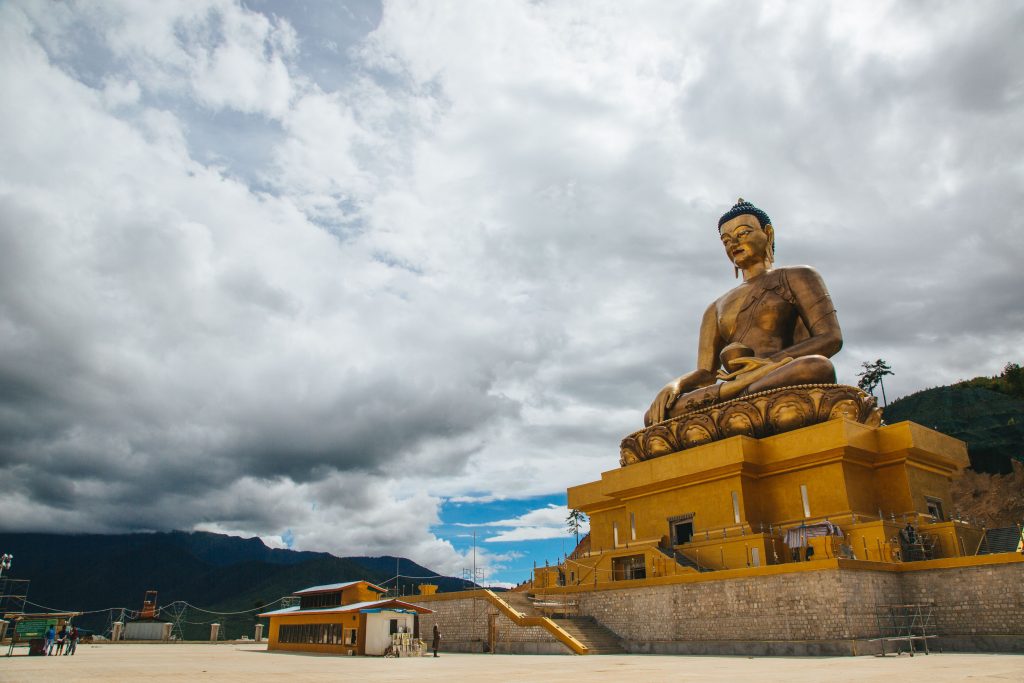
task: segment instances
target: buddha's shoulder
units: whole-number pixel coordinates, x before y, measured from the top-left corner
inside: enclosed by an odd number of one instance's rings
[[[821,281],[821,274],[814,268],[808,265],[797,265],[795,266],[788,266],[776,268],[773,271],[790,282],[809,281]]]

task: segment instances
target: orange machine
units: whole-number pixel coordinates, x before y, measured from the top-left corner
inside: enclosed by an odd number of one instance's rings
[[[156,617],[157,605],[157,591],[153,590],[148,590],[145,595],[142,607],[139,614],[139,619],[153,619]]]

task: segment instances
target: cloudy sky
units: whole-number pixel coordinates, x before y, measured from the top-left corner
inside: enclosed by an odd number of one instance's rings
[[[832,290],[847,344],[836,360],[841,382],[855,383],[860,362],[885,357],[897,374],[886,383],[890,397],[1000,369],[1022,359],[1024,262],[1024,6],[1016,2],[394,2],[64,2],[5,0],[0,15],[0,530],[119,532],[135,530],[200,529],[263,537],[268,543],[345,554],[399,554],[451,575],[470,565],[475,533],[478,563],[497,581],[522,581],[531,565],[572,549],[564,527],[566,488],[617,466],[618,441],[636,428],[655,391],[695,363],[697,325],[704,306],[736,282],[715,234],[717,219],[740,195],[767,209],[777,229],[777,263],[816,265]]]

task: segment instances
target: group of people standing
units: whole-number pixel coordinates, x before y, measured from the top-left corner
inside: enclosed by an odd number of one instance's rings
[[[44,651],[46,655],[74,655],[76,650],[79,634],[77,627],[73,626],[69,629],[67,625],[63,624],[60,631],[56,631],[55,626],[51,624],[45,634]]]

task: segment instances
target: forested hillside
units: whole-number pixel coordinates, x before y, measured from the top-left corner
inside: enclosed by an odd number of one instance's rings
[[[438,577],[435,572],[404,558],[336,557],[330,554],[267,548],[259,538],[244,539],[210,532],[178,532],[114,535],[0,534],[0,549],[15,556],[10,577],[31,579],[28,610],[48,608],[86,612],[111,608],[139,609],[146,590],[158,590],[160,606],[181,600],[213,612],[237,612],[271,604],[297,590],[314,585],[364,579],[393,589],[396,567],[405,578],[399,579],[398,593],[413,594],[418,583],[436,583],[441,592],[464,588],[465,582],[451,577]],[[210,621],[219,620],[228,629],[229,638],[252,633],[256,612],[228,617],[195,613],[191,617],[191,636],[202,637]],[[78,623],[101,632],[111,617],[107,611]]]

